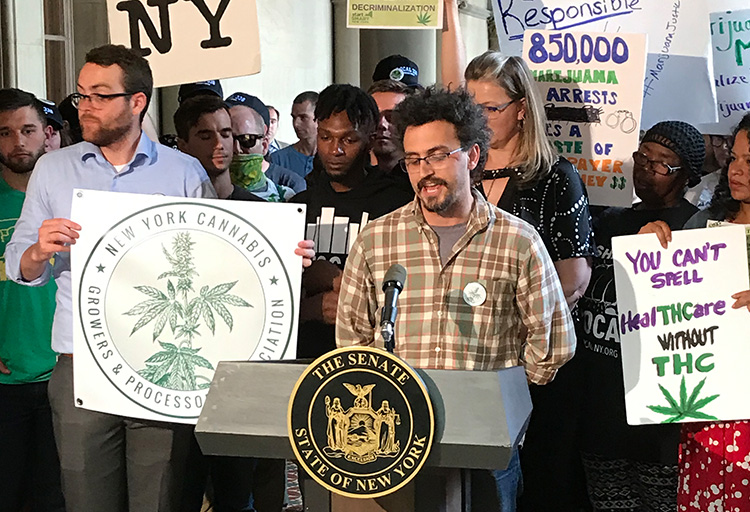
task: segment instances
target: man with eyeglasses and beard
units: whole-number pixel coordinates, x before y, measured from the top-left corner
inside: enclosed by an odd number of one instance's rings
[[[307,238],[315,239],[317,259],[303,275],[303,296],[300,307],[300,323],[298,345],[298,357],[315,357],[335,348],[334,327],[341,273],[351,244],[359,231],[368,221],[395,210],[413,198],[413,193],[400,188],[380,170],[369,165],[371,142],[379,116],[375,101],[361,89],[347,84],[333,84],[320,93],[315,109],[315,118],[317,122],[317,148],[321,171],[309,185],[306,191],[294,197],[291,201],[307,204]]]
[[[58,287],[51,346],[60,355],[50,380],[49,395],[62,471],[63,490],[68,512],[172,511],[179,487],[178,480],[190,433],[185,426],[101,413],[76,407],[73,390],[73,330],[70,250],[88,219],[70,219],[74,188],[187,197],[217,197],[206,173],[198,160],[150,141],[140,128],[152,94],[153,81],[148,62],[137,52],[122,46],[106,45],[89,51],[76,83],[78,91],[71,98],[78,111],[84,141],[40,157],[29,182],[24,207],[6,251],[6,268],[9,278],[20,284],[42,286],[53,276]]]
[[[487,371],[522,365],[529,381],[543,385],[553,379],[558,369],[573,356],[576,344],[571,316],[555,269],[537,231],[529,224],[488,203],[472,186],[472,174],[481,172],[490,140],[483,111],[465,90],[453,92],[432,88],[404,99],[395,109],[394,120],[404,155],[404,165],[416,195],[409,204],[367,225],[354,243],[343,274],[336,321],[336,338],[339,346],[364,345],[384,346],[378,327],[379,310],[383,305],[382,283],[389,268],[396,263],[404,266],[409,274],[399,301],[395,353],[414,367]],[[515,510],[513,499],[520,474],[519,458],[516,450],[507,469],[494,472],[501,509],[493,496],[483,510]]]
[[[233,94],[227,98],[226,102],[230,108],[230,112],[234,141],[234,154],[256,154],[263,155],[267,150],[268,141],[267,136],[270,119],[270,111],[261,100],[254,96],[241,92]],[[280,165],[263,159],[261,170],[274,184],[291,189],[294,194],[304,191],[307,187],[305,180],[296,173]]]

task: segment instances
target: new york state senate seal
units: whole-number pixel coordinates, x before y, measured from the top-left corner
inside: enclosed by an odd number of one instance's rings
[[[100,370],[115,388],[137,405],[155,413],[173,418],[192,419],[199,417],[217,362],[224,360],[281,360],[290,345],[295,311],[291,282],[283,262],[273,245],[251,222],[229,210],[206,203],[176,202],[147,207],[117,222],[98,240],[83,267],[78,293],[80,321],[87,346]]]
[[[419,471],[429,455],[434,436],[434,413],[426,387],[418,374],[401,359],[383,350],[369,347],[347,347],[327,353],[311,364],[297,382],[290,400],[288,418],[289,439],[299,463],[317,482],[334,493],[355,498],[374,498],[390,494],[407,484]]]

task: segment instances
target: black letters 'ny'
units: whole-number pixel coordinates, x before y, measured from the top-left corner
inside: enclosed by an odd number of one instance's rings
[[[142,25],[152,44],[161,55],[170,51],[172,47],[172,42],[169,12],[169,6],[179,0],[147,0],[147,6],[158,7],[161,37],[158,33],[154,23],[149,16],[141,0],[124,0],[115,5],[118,11],[128,12],[131,48],[140,52],[145,57],[151,54],[151,49],[142,47],[140,37],[139,23]],[[201,41],[200,46],[204,48],[216,48],[228,46],[232,43],[231,37],[222,37],[220,31],[220,22],[231,0],[221,0],[215,14],[211,13],[204,0],[185,0],[193,3],[207,22],[210,30],[210,35],[209,39]]]

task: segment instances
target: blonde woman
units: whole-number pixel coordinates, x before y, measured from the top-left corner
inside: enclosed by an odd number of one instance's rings
[[[555,265],[568,305],[573,309],[587,287],[591,273],[591,258],[596,254],[586,190],[580,177],[571,163],[560,157],[546,135],[546,115],[530,71],[521,58],[489,51],[471,60],[465,72],[466,88],[484,109],[492,135],[485,168],[481,176],[475,176],[477,186],[490,202],[532,224],[539,233]],[[576,431],[574,390],[579,375],[575,359],[560,370],[554,382],[545,386],[531,386],[534,410],[521,456],[524,493],[522,500],[523,510],[576,510],[585,498],[584,478],[575,442]],[[498,488],[504,485],[501,480],[505,475],[497,474]]]

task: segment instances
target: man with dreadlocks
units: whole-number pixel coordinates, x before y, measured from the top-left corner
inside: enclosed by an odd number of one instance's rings
[[[413,198],[413,194],[402,189],[378,169],[369,165],[370,138],[376,130],[379,114],[375,101],[361,89],[347,84],[333,84],[320,93],[315,110],[318,155],[314,173],[307,190],[294,197],[292,201],[307,204],[308,238],[315,239],[317,259],[303,274],[303,296],[300,308],[300,324],[298,346],[298,357],[315,357],[335,348],[335,321],[341,275],[351,243],[367,221],[384,215],[406,204]]]

